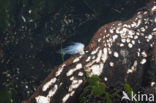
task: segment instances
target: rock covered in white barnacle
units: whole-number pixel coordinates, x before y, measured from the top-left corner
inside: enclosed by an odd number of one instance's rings
[[[120,82],[125,82],[131,84],[132,87],[138,87],[142,86],[143,76],[145,75],[144,71],[145,67],[148,67],[149,63],[149,51],[153,46],[156,41],[156,30],[154,25],[156,25],[155,19],[156,17],[156,3],[151,3],[147,8],[138,11],[138,12],[134,17],[129,20],[123,22],[119,21],[108,24],[105,25],[98,30],[87,47],[85,49],[87,52],[82,55],[75,55],[66,61],[56,70],[49,75],[41,85],[35,93],[28,101],[33,101],[34,97],[36,103],[42,103],[43,100],[46,103],[75,103],[74,99],[78,97],[80,92],[85,84],[85,73],[87,72],[90,76],[94,75],[98,75],[103,80],[107,83],[111,85],[115,85]],[[149,86],[154,86],[155,81],[150,81]],[[153,80],[156,80],[155,76]]]

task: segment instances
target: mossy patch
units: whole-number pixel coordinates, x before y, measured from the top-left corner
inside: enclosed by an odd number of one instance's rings
[[[13,103],[12,95],[10,90],[7,88],[1,88],[0,91],[0,103]]]

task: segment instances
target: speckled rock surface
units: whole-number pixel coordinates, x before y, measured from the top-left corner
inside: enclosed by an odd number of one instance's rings
[[[94,36],[85,50],[85,55],[75,55],[70,58],[53,71],[42,83],[32,96],[24,103],[73,103],[77,102],[78,97],[82,90],[85,84],[85,72],[88,72],[89,76],[98,75],[101,79],[105,81],[106,84],[115,86],[120,83],[127,83],[131,85],[137,91],[140,87],[147,88],[153,88],[154,90],[156,80],[155,73],[155,65],[152,58],[156,58],[151,54],[155,53],[154,43],[156,42],[156,27],[155,29],[156,21],[156,1],[154,0],[144,8],[138,11],[133,17],[126,21],[118,21],[107,24],[103,26],[96,32]],[[155,93],[155,90],[151,91]]]

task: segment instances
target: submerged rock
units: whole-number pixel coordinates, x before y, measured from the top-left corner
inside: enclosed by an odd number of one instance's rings
[[[120,83],[127,83],[131,85],[136,91],[140,88],[144,88],[153,89],[152,93],[156,93],[154,87],[155,87],[156,78],[155,75],[156,71],[155,70],[155,62],[151,61],[155,58],[155,49],[154,44],[156,41],[156,1],[153,1],[144,8],[140,10],[130,19],[126,21],[118,21],[107,24],[100,28],[96,33],[92,39],[89,44],[85,49],[85,54],[81,55],[77,54],[73,56],[66,61],[51,73],[43,82],[35,92],[28,100],[22,103],[74,103],[78,102],[78,97],[82,91],[86,83],[85,78],[86,71],[89,76],[96,75],[100,77],[104,82],[104,83],[114,87]]]

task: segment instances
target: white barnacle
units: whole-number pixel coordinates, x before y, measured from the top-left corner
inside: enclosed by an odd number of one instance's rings
[[[86,60],[86,62],[90,61],[91,57],[89,56]]]
[[[135,60],[132,67],[130,68],[132,69],[128,69],[127,74],[131,73],[135,71],[136,71],[137,64],[137,60]]]
[[[91,58],[94,59],[95,59],[95,55]]]
[[[141,64],[145,64],[146,63],[146,59],[145,58],[141,60],[140,63]]]
[[[138,39],[138,36],[136,35],[135,34],[134,39]]]
[[[153,37],[152,35],[147,35],[149,36],[145,37],[148,43]]]
[[[65,64],[63,64],[58,70],[55,75],[58,76],[60,75],[63,70],[65,66]]]
[[[131,42],[130,41],[129,37],[128,39],[127,37],[127,43]]]
[[[137,23],[136,25],[136,22],[133,22],[131,25],[131,27],[136,27]]]
[[[106,77],[104,77],[104,80],[107,81],[109,79]]]
[[[99,43],[101,40],[101,38],[99,38],[98,41]]]
[[[79,72],[78,75],[79,76],[83,76],[83,72]]]
[[[132,42],[133,46],[135,43],[135,41],[133,39]]]
[[[125,45],[122,43],[121,42],[120,47],[123,47]]]
[[[98,52],[99,48],[98,46],[94,51],[91,52],[91,54],[96,54]]]
[[[156,11],[156,6],[155,6],[151,9],[152,13]]]
[[[139,19],[136,26],[137,27],[142,23],[141,19]]]
[[[146,28],[142,27],[139,29],[143,32],[145,32],[145,29]]]
[[[128,43],[128,47],[131,48],[134,46],[130,43]]]
[[[69,46],[65,48],[64,48],[58,52],[61,52],[59,53],[71,54],[75,54],[79,53],[81,55],[85,54],[84,50],[84,46],[85,47],[83,43],[75,42],[77,43],[72,43],[74,44]]]
[[[147,57],[147,55],[145,51],[144,51],[142,53],[141,51],[141,55],[144,57]]]
[[[73,80],[71,85],[69,87],[68,91],[70,92],[74,89],[78,88],[83,81],[84,80]]]
[[[154,27],[152,31],[156,31],[156,27],[155,29]]]
[[[79,61],[80,60],[79,56],[77,59],[76,57],[73,61],[73,63],[75,63]]]
[[[57,79],[55,78],[52,79],[43,86],[42,90],[45,91],[52,85],[55,83]]]
[[[155,82],[151,82],[151,83],[152,88],[155,84]]]
[[[113,64],[115,63],[111,62],[108,64],[112,67],[115,65]]]
[[[121,39],[122,43],[125,43],[126,41],[126,39]]]
[[[36,98],[35,96],[36,102],[37,103],[50,103],[50,98],[49,97],[41,96],[37,96]]]
[[[113,30],[112,29],[108,30],[111,32],[109,33],[113,33]]]
[[[80,63],[76,65],[77,70],[78,69],[81,69],[82,68],[82,64]]]
[[[62,103],[67,103],[65,102],[69,99],[70,95],[69,93],[65,95],[62,100]]]
[[[107,60],[108,56],[107,48],[104,48],[103,51],[102,58],[101,58],[103,62],[104,64],[106,60]]]
[[[101,61],[100,60],[102,54],[102,50],[99,50],[99,52],[97,56],[96,61],[97,63]]]
[[[26,20],[24,16],[20,17],[22,18],[23,22],[26,22]]]
[[[48,97],[52,97],[56,92],[58,88],[58,85],[54,85],[53,89],[49,91],[47,98]]]
[[[98,76],[102,73],[104,64],[102,63],[99,64],[101,65],[94,65],[90,67],[91,71],[92,71],[90,75],[90,76],[94,75],[98,75]]]
[[[113,41],[115,41],[118,37],[118,35],[113,35]]]
[[[127,28],[123,28],[120,32],[121,39],[122,38],[126,38],[128,36],[126,34],[128,30]]]
[[[70,80],[73,81],[74,80],[74,76],[70,77]]]
[[[82,64],[80,63],[78,63],[75,68],[69,70],[66,74],[68,76],[72,75],[73,73],[74,72],[82,68]]]
[[[114,52],[114,57],[118,58],[119,56],[118,52]]]

